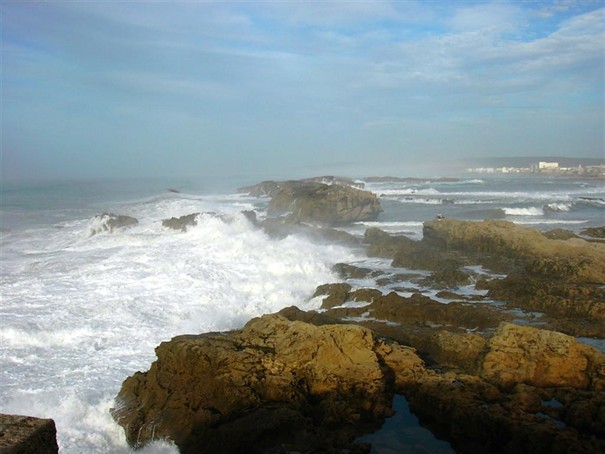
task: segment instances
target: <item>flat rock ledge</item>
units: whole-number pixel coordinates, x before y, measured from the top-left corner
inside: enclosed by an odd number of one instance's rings
[[[27,416],[0,414],[0,454],[54,454],[58,453],[58,445],[56,439],[56,428],[53,419],[43,419]]]
[[[391,405],[394,393],[405,394],[412,410],[428,428],[448,439],[459,453],[485,453],[605,452],[605,355],[560,333],[503,322],[491,337],[470,350],[467,370],[426,366],[414,349],[380,337],[369,329],[353,324],[332,324],[330,319],[314,312],[303,312],[293,307],[252,320],[240,331],[179,336],[156,347],[157,359],[147,372],[138,372],[125,380],[111,415],[124,428],[129,445],[139,448],[154,439],[171,439],[182,453],[233,453],[242,452],[273,453],[366,452],[370,447],[353,443],[359,435],[376,430],[392,412]],[[446,334],[448,348],[463,357],[469,336]]]

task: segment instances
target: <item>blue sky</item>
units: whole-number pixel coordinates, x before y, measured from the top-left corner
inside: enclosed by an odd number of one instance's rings
[[[362,176],[374,174],[446,174],[451,161],[461,158],[492,156],[604,156],[605,3],[601,1],[342,1],[338,2],[260,1],[218,2],[62,1],[28,2],[4,0],[1,5],[2,37],[2,173],[3,179],[255,175],[262,177],[291,177],[331,174]]]

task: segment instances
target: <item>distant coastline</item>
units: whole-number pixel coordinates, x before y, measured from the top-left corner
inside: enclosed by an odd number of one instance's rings
[[[465,172],[476,174],[518,174],[558,176],[573,177],[605,179],[605,162],[595,159],[548,158],[523,158],[524,163],[511,163],[510,159],[507,164],[502,164],[503,161],[496,158],[490,161],[495,164],[489,164],[483,163],[478,166],[467,167]]]

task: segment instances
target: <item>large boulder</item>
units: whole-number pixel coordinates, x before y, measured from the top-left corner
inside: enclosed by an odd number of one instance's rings
[[[296,181],[281,185],[279,190],[274,194],[267,208],[269,213],[273,215],[286,215],[291,220],[297,222],[302,221],[330,225],[340,225],[355,222],[373,220],[382,212],[379,199],[373,193],[342,185],[329,185],[317,182]]]
[[[516,325],[509,323],[502,323],[487,343],[486,351],[481,361],[478,372],[484,379],[503,388],[511,387],[520,383],[543,387],[565,387],[598,391],[605,391],[605,356],[594,348],[578,342],[573,337],[557,332]]]
[[[119,394],[113,416],[125,430],[128,441],[132,446],[140,446],[155,438],[171,438],[182,453],[199,452],[243,452],[246,447],[255,446],[258,452],[267,452],[283,443],[289,444],[291,450],[310,450],[314,452],[327,452],[352,440],[363,424],[378,423],[389,414],[392,395],[389,384],[393,376],[386,365],[397,365],[401,372],[395,379],[403,384],[424,371],[423,363],[411,349],[396,344],[387,346],[375,338],[371,331],[355,325],[331,325],[317,326],[297,321],[290,321],[280,315],[271,315],[251,320],[242,330],[229,333],[180,336],[162,344],[156,349],[157,359],[146,373],[137,373],[125,381]]]

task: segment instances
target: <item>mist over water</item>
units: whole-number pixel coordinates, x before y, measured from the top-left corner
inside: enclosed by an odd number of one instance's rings
[[[161,342],[180,334],[237,329],[251,318],[292,305],[313,310],[320,302],[309,299],[317,285],[339,280],[332,270],[334,263],[363,261],[362,252],[331,244],[318,244],[296,234],[276,241],[252,226],[240,212],[264,207],[267,201],[233,193],[235,188],[220,192],[209,182],[172,182],[151,180],[142,182],[80,182],[3,187],[2,200],[0,254],[1,330],[0,357],[0,412],[55,418],[61,453],[104,452],[129,452],[122,430],[108,414],[123,380],[135,372],[147,370],[155,357],[154,348]],[[600,181],[533,179],[466,179],[458,182],[370,183],[365,187],[380,196],[384,211],[375,222],[357,223],[343,229],[361,237],[368,227],[378,227],[390,232],[404,232],[413,239],[422,238],[422,223],[440,212],[447,217],[478,220],[490,217],[546,229],[562,227],[578,232],[587,227],[602,225],[605,212],[605,183]],[[140,222],[133,227],[95,234],[95,217],[106,211],[135,217]],[[198,224],[184,232],[163,228],[161,220],[199,212]],[[167,443],[156,443],[142,452],[177,452]],[[167,192],[168,187],[182,192]]]

